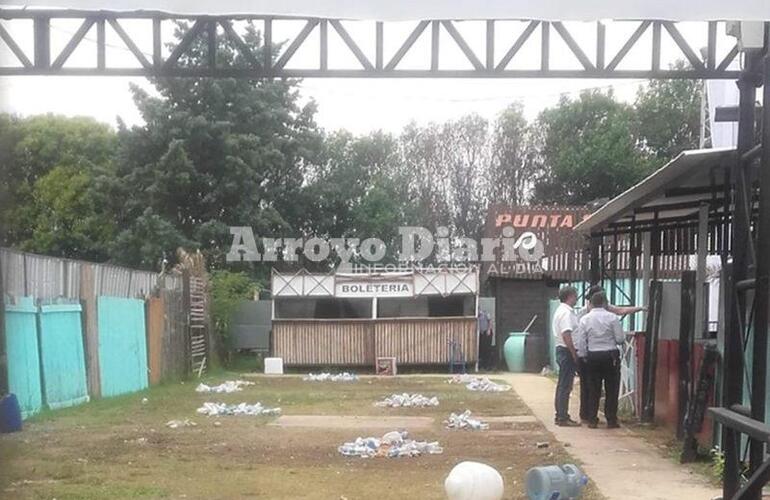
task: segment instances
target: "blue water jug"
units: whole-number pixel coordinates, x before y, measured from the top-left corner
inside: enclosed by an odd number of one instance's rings
[[[530,500],[569,500],[578,498],[589,479],[574,464],[567,464],[562,466],[553,465],[549,466],[534,467],[527,472],[526,479],[527,492]]]
[[[7,433],[22,431],[22,419],[21,410],[17,398],[13,393],[0,398],[0,433]]]

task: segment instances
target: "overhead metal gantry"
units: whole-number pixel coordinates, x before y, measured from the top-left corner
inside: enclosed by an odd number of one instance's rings
[[[611,21],[625,26],[625,42],[618,47],[608,44],[607,26],[605,22],[581,23],[590,26],[592,37],[576,37],[566,23],[555,21],[515,20],[521,28],[511,35],[513,42],[500,46],[495,33],[513,29],[503,20],[469,21],[482,27],[473,31],[473,38],[461,32],[462,21],[441,19],[416,21],[406,37],[393,27],[397,23],[356,21],[328,18],[250,15],[179,15],[156,11],[113,12],[105,11],[19,9],[0,9],[0,38],[14,56],[8,64],[0,66],[0,75],[81,75],[165,77],[200,76],[259,78],[315,77],[418,78],[645,78],[736,79],[739,72],[729,67],[740,51],[736,44],[727,50],[718,50],[718,30],[724,30],[724,22],[698,22],[705,45],[687,38],[677,23],[668,21]],[[108,56],[106,30],[112,30],[135,59],[133,66],[115,66]],[[60,19],[79,20],[79,26],[61,50],[52,51],[52,22]],[[334,67],[330,62],[329,38],[332,32],[339,38],[357,63],[353,68]],[[164,53],[163,24],[174,21],[189,21],[190,28],[171,53]],[[407,68],[402,62],[422,37],[429,37],[430,52],[424,56],[424,69]],[[688,65],[682,69],[672,69],[661,59],[663,36],[670,38]],[[91,64],[76,67],[67,61],[88,36],[96,45],[96,54]],[[251,21],[262,35],[264,50],[249,46],[234,27],[234,22]],[[204,43],[208,56],[201,66],[184,66],[180,61],[193,44]],[[524,45],[538,44],[539,66],[532,68],[515,67]],[[467,69],[447,68],[439,64],[444,52],[458,49],[464,56]],[[312,45],[318,56],[311,66],[297,67],[292,65],[297,52]],[[287,40],[276,40],[273,36],[280,24],[304,22],[300,31]],[[241,55],[239,66],[228,65],[217,58],[218,49],[227,44]],[[623,64],[632,50],[641,50],[648,54],[642,68],[630,69]],[[564,46],[576,64],[570,68],[558,67],[553,56],[564,56]],[[139,41],[152,40],[152,52],[142,52]],[[125,25],[138,20],[144,22],[130,34]],[[389,47],[397,46],[395,53],[386,55],[386,38]],[[357,23],[355,38],[347,27]],[[25,47],[21,40],[32,40],[31,47]],[[318,42],[308,40],[317,30]],[[26,20],[13,30],[8,25]]]

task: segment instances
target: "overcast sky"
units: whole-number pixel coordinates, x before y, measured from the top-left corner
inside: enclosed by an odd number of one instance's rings
[[[508,103],[521,102],[528,118],[534,118],[540,110],[557,102],[561,94],[577,95],[581,89],[612,86],[619,99],[632,101],[642,80],[625,80],[473,79],[305,79],[301,85],[303,100],[314,99],[318,104],[317,122],[326,129],[345,128],[359,134],[381,129],[395,133],[412,120],[421,124],[444,121],[474,112],[492,120]],[[0,109],[24,115],[50,112],[68,115],[88,115],[114,125],[117,115],[132,124],[141,122],[128,91],[130,81],[149,88],[148,82],[140,78],[99,77],[0,77]],[[296,68],[317,66],[318,36],[317,28],[287,66]],[[136,64],[131,55],[114,33],[107,29],[107,61],[115,66]],[[537,67],[539,63],[540,32],[536,31],[511,64],[523,68]],[[399,67],[413,69],[428,62],[430,31],[426,30]],[[462,68],[469,63],[444,31],[441,35],[442,53],[441,68]],[[576,68],[578,63],[556,34],[551,33],[552,67],[567,69]],[[78,28],[78,21],[56,20],[52,28],[52,52],[56,55]],[[95,27],[67,62],[68,66],[89,66],[95,59]],[[350,67],[356,61],[330,28],[330,67]],[[396,50],[415,23],[388,23],[386,27],[386,58]],[[608,54],[618,50],[636,26],[631,23],[610,23],[607,30]],[[511,21],[496,27],[496,41],[500,58],[523,28],[524,24]],[[483,54],[483,22],[460,23],[460,30],[476,54]],[[642,68],[651,56],[643,43],[651,36],[649,29],[636,50],[631,50],[621,68]],[[373,31],[362,22],[351,22],[345,26],[367,54],[373,50],[373,43],[364,43]],[[680,28],[696,49],[706,41],[705,25],[684,23]],[[595,24],[590,23],[567,23],[574,37],[591,47]],[[147,39],[141,25],[127,21],[122,24],[144,52],[151,52],[151,40]],[[30,31],[21,24],[5,24],[25,51],[31,54],[31,41],[27,35]],[[663,44],[663,65],[682,57],[664,31]],[[274,40],[288,39],[302,27],[302,23],[274,27]],[[735,43],[720,30],[720,52],[725,53]],[[0,58],[6,65],[12,56],[4,45],[0,49]],[[170,39],[171,25],[164,32],[164,39]]]

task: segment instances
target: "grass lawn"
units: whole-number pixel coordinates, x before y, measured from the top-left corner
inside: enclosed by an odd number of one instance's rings
[[[410,376],[394,378],[364,378],[355,383],[303,382],[299,377],[249,378],[256,384],[234,394],[197,394],[194,389],[197,382],[169,384],[127,396],[105,399],[70,409],[43,413],[26,422],[24,432],[0,436],[0,498],[26,499],[31,498],[189,498],[330,499],[443,499],[443,480],[453,465],[464,460],[478,460],[494,466],[505,476],[506,498],[526,499],[523,481],[526,470],[535,465],[572,462],[568,452],[538,423],[494,424],[489,431],[446,430],[441,423],[450,413],[469,409],[479,416],[529,415],[529,411],[514,393],[477,393],[445,382],[447,378]],[[337,454],[337,446],[358,436],[381,435],[383,430],[324,428],[284,428],[268,424],[276,418],[240,416],[204,417],[194,412],[204,401],[247,402],[281,407],[284,415],[314,415],[427,416],[435,419],[431,428],[412,431],[410,436],[419,440],[437,440],[444,448],[444,454],[410,458],[347,458]],[[393,393],[416,392],[440,398],[440,407],[392,409],[375,407],[373,402]],[[191,418],[198,426],[172,429],[165,426],[167,420]],[[203,380],[213,384],[243,375],[222,373]],[[583,498],[600,500],[601,496],[590,483]],[[550,442],[547,448],[536,448],[536,442]]]

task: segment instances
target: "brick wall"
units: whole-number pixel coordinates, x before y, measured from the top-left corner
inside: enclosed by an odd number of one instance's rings
[[[546,335],[546,323],[548,316],[548,300],[557,297],[558,285],[539,280],[495,279],[491,289],[495,295],[496,325],[497,344],[499,352],[500,367],[504,368],[505,364],[503,358],[502,351],[503,345],[509,333],[513,331],[522,331],[534,315],[538,316],[529,331],[532,336],[528,338],[527,353],[527,371],[539,371],[548,361]]]

